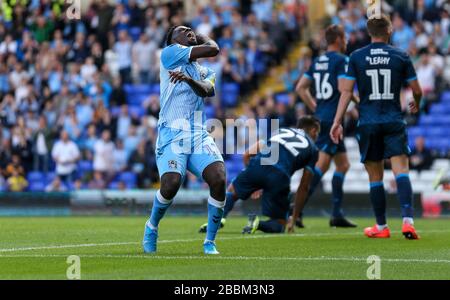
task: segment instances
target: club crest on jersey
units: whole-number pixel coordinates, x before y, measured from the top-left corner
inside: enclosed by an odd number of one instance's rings
[[[168,163],[168,167],[171,169],[177,169],[177,161],[173,160],[169,160]]]

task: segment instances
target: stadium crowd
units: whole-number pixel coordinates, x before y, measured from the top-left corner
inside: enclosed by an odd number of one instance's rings
[[[147,188],[157,184],[158,176],[155,160],[155,130],[159,109],[157,92],[141,100],[138,107],[131,106],[127,91],[134,85],[157,87],[159,78],[159,53],[165,42],[165,34],[171,26],[187,24],[200,33],[207,34],[219,42],[221,49],[220,56],[201,62],[216,71],[216,98],[207,99],[210,117],[237,117],[234,109],[227,109],[221,103],[221,87],[228,82],[237,86],[239,95],[244,96],[257,87],[259,78],[274,64],[280,63],[293,41],[299,38],[299,28],[306,23],[306,8],[300,1],[285,0],[231,1],[193,1],[187,8],[184,1],[171,1],[161,4],[148,0],[93,0],[80,20],[69,19],[65,11],[67,6],[64,0],[3,0],[0,5],[0,189],[14,191],[62,191],[70,189],[103,188],[123,189],[129,187]],[[278,107],[273,99],[267,99],[253,114],[260,118],[287,116],[286,121],[294,119],[287,107]],[[195,186],[201,183],[188,176],[187,184]]]
[[[295,66],[284,59],[292,44],[300,38],[301,29],[308,23],[305,1],[293,0],[191,1],[188,7],[184,1],[174,0],[162,5],[150,0],[93,0],[80,20],[70,20],[65,13],[67,6],[63,0],[2,0],[0,9],[0,190],[23,191],[62,191],[72,189],[103,189],[148,188],[158,184],[158,175],[155,161],[155,131],[159,109],[158,89],[159,73],[159,54],[165,43],[165,34],[171,26],[185,24],[191,26],[196,32],[209,35],[217,41],[221,49],[219,56],[200,62],[216,71],[216,97],[206,100],[207,117],[257,120],[279,118],[281,127],[293,125],[298,117],[308,112],[295,92],[296,82],[309,67],[312,60],[325,50],[323,30],[312,36],[302,59]],[[439,101],[441,92],[450,87],[450,3],[442,0],[391,0],[383,2],[383,10],[391,14],[394,26],[393,44],[407,51],[415,62],[419,79],[425,91],[424,113],[430,113],[430,105]],[[370,42],[365,28],[366,10],[361,0],[340,0],[337,9],[327,22],[343,25],[349,39],[348,54]],[[259,80],[275,65],[284,64],[286,71],[283,77],[287,96],[286,101],[280,101],[272,93],[257,99],[248,99],[251,91],[258,88]],[[224,101],[230,93],[222,87],[236,86],[242,109],[235,110],[237,103]],[[130,90],[135,86],[149,86],[151,92],[137,102]],[[352,134],[356,124],[357,110],[351,110],[346,118],[348,133]],[[203,185],[192,176],[187,176],[186,186],[193,188]],[[416,142],[421,145],[420,153],[427,150],[423,137]],[[404,109],[409,95],[405,94],[402,101]],[[409,118],[408,122],[415,125],[418,120]],[[430,156],[427,152],[426,166],[430,165]]]

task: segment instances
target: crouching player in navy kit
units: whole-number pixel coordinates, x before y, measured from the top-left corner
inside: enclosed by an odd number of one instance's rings
[[[290,188],[290,179],[293,173],[300,169],[304,169],[303,175],[295,197],[304,203],[314,172],[313,168],[318,158],[318,150],[315,143],[320,130],[320,121],[312,116],[301,117],[298,123],[298,128],[282,128],[266,142],[259,141],[248,149],[244,155],[246,167],[230,184],[227,191],[224,213],[224,219],[232,209],[236,201],[248,199],[255,191],[262,190],[262,214],[270,219],[261,222],[257,215],[250,215],[248,225],[243,229],[243,233],[254,233],[258,230],[268,233],[284,233],[287,224],[290,202],[289,198]]]
[[[386,199],[383,181],[384,168],[383,159],[390,159],[396,180],[403,220],[402,234],[408,239],[419,239],[413,224],[413,195],[411,183],[409,177],[409,165],[408,156],[411,152],[408,146],[407,132],[400,103],[400,94],[404,85],[410,85],[415,99],[408,104],[412,113],[417,113],[422,96],[422,92],[411,60],[407,54],[393,47],[388,44],[392,33],[392,25],[390,20],[387,16],[371,17],[367,23],[367,28],[373,42],[368,46],[353,52],[350,58],[348,70],[340,100],[330,135],[334,142],[338,143],[343,137],[342,119],[352,96],[355,83],[357,84],[361,100],[359,107],[360,116],[357,133],[361,156],[361,160],[364,164],[370,179],[370,197],[376,217],[376,225],[364,229],[364,234],[371,238],[390,238],[390,233],[386,219]]]
[[[329,135],[339,101],[344,79],[346,75],[348,59],[344,54],[346,51],[346,44],[345,33],[342,27],[337,25],[330,25],[325,32],[325,36],[327,43],[327,52],[315,60],[299,82],[297,88],[298,93],[303,101],[321,122],[321,131],[316,143],[320,151],[319,158],[314,170],[315,172],[308,198],[312,195],[324,175],[328,170],[333,159],[336,167],[332,180],[332,205],[333,203],[332,215],[329,224],[333,227],[355,227],[357,226],[345,218],[341,207],[343,200],[343,186],[345,175],[350,166],[343,140],[336,144],[332,141]],[[315,86],[315,100],[311,94],[310,87]],[[299,227],[303,227],[303,223],[301,217],[296,222]]]

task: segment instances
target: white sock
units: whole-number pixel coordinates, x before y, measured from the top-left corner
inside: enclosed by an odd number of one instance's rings
[[[382,230],[388,227],[387,224],[381,225],[378,224],[376,225],[378,230]]]
[[[158,228],[153,226],[150,221],[150,219],[146,222],[146,226],[153,230],[157,230]]]
[[[413,218],[409,217],[404,217],[403,220],[403,224],[408,224],[413,225],[414,223],[414,222]]]
[[[225,204],[225,201],[219,201],[215,199],[211,196],[209,196],[208,199],[208,203],[215,207],[220,208],[224,208]]]

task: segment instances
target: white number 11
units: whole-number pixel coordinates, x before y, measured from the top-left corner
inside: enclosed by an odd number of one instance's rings
[[[366,70],[366,74],[371,77],[372,93],[369,97],[370,100],[394,100],[394,95],[391,91],[391,70],[387,69],[381,69],[379,70]],[[383,94],[380,90],[379,77],[379,73],[383,78]]]

